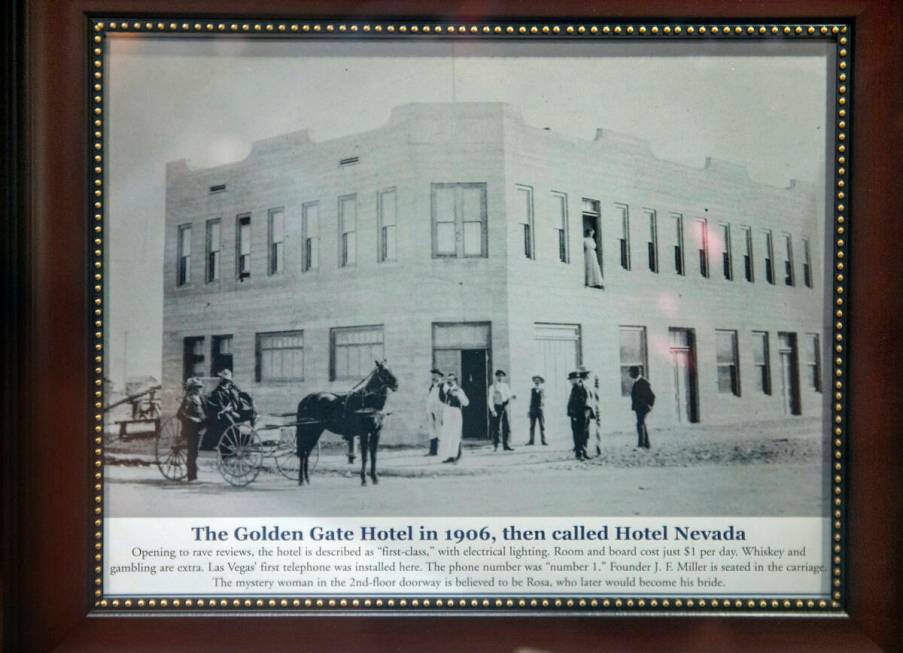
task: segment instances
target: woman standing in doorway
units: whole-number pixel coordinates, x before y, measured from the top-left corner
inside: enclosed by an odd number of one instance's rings
[[[439,452],[443,463],[454,463],[461,457],[462,423],[462,408],[469,406],[469,400],[463,390],[458,385],[455,373],[449,373],[446,377],[446,381],[443,394],[443,411]]]
[[[596,242],[594,236],[594,230],[588,227],[585,231],[584,245],[585,267],[585,283],[586,287],[603,288],[603,283],[602,274],[596,249]]]

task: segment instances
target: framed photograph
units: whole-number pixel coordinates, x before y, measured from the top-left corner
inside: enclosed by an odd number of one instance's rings
[[[875,258],[885,244],[866,234],[889,209],[861,191],[859,142],[874,155],[873,127],[859,122],[858,79],[874,79],[882,62],[858,32],[893,9],[870,2],[858,17],[824,8],[793,16],[732,17],[735,6],[701,17],[518,13],[486,16],[314,10],[285,3],[257,16],[235,7],[185,11],[165,3],[67,7],[75,24],[51,28],[49,4],[31,3],[28,102],[37,108],[26,135],[31,190],[23,194],[31,215],[34,289],[24,343],[37,382],[53,369],[67,378],[63,398],[45,397],[40,382],[23,391],[29,439],[19,442],[25,484],[15,523],[36,529],[41,567],[21,572],[23,597],[51,581],[51,554],[87,561],[68,573],[79,601],[61,601],[57,620],[90,615],[73,642],[96,646],[104,632],[141,637],[177,625],[154,643],[168,648],[192,629],[237,632],[236,618],[276,619],[271,641],[308,628],[313,649],[329,640],[322,618],[336,617],[385,638],[387,618],[411,620],[423,639],[378,640],[384,647],[461,646],[432,629],[468,622],[489,638],[494,617],[514,635],[538,617],[603,617],[627,634],[635,617],[656,625],[643,639],[687,637],[713,618],[748,646],[775,646],[789,636],[826,637],[843,650],[892,641],[894,627],[861,588],[876,569],[852,544],[875,543],[863,497],[900,485],[887,469],[856,480],[858,465],[891,446],[872,409],[849,401],[874,386],[874,373],[891,387],[890,356],[854,339],[856,319],[871,343],[892,328],[874,296],[849,284],[888,274]],[[523,643],[541,647],[590,645],[598,630],[568,640],[570,619]],[[71,420],[49,458],[45,408],[60,400]],[[34,496],[26,489],[59,474],[67,497]],[[85,109],[54,104],[48,85],[67,76],[59,97],[85,99]],[[848,616],[871,601],[876,610],[862,633]],[[66,448],[91,472],[60,469]],[[746,616],[771,617],[752,641]],[[39,127],[62,119],[53,147]],[[61,257],[63,235],[86,248]],[[60,48],[86,65],[54,64]],[[51,628],[33,642],[59,642]],[[35,632],[29,607],[23,633]]]

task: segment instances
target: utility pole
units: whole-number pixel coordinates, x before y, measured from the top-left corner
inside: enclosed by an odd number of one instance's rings
[[[122,390],[123,394],[127,394],[127,381],[128,351],[128,341],[129,331],[125,329],[124,334],[123,365],[122,368]]]

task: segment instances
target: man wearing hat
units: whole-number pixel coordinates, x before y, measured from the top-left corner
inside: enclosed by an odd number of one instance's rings
[[[217,374],[221,380],[208,399],[208,410],[216,428],[208,428],[202,444],[202,449],[212,449],[216,447],[223,432],[239,417],[241,406],[241,400],[239,394],[239,388],[234,384],[231,369],[224,369]]]
[[[427,456],[436,456],[438,453],[439,441],[441,429],[444,400],[443,394],[444,376],[440,369],[434,368],[431,371],[431,384],[429,387],[426,404],[428,425],[430,436],[430,447]]]
[[[628,371],[629,375],[634,381],[631,391],[631,406],[636,415],[638,439],[637,447],[650,449],[648,430],[645,422],[647,414],[652,410],[655,400],[655,395],[651,388],[650,384],[644,377],[639,366],[631,366]]]
[[[511,392],[510,388],[506,381],[506,373],[499,368],[495,373],[495,381],[488,389],[488,404],[490,412],[490,426],[493,438],[494,450],[498,450],[499,440],[501,439],[505,452],[514,450],[509,444],[510,431],[509,404],[515,397]]]
[[[594,430],[596,445],[596,455],[601,455],[601,445],[600,430],[601,426],[600,415],[598,385],[598,375],[594,376],[594,384],[589,384],[589,378],[592,372],[582,364],[577,369],[582,384],[587,393],[587,419],[586,438],[584,441],[584,457],[589,443],[590,431]]]
[[[528,411],[528,415],[530,422],[530,438],[527,444],[534,445],[535,439],[534,440],[535,427],[538,421],[542,446],[547,444],[545,435],[544,420],[544,403],[545,393],[543,385],[544,381],[543,377],[535,374],[532,378],[535,387],[531,388],[530,403]]]
[[[567,407],[567,414],[570,419],[575,455],[578,460],[586,460],[586,446],[588,438],[588,429],[590,408],[588,404],[588,393],[583,384],[581,373],[578,369],[569,373],[568,378],[572,385]]]
[[[178,411],[177,416],[181,424],[181,432],[186,442],[187,452],[187,482],[197,480],[197,461],[200,433],[205,421],[205,414],[201,392],[203,384],[200,380],[191,376],[185,383],[185,394]]]

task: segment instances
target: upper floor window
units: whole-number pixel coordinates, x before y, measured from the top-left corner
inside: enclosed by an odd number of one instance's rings
[[[709,278],[709,242],[708,225],[706,219],[696,219],[694,222],[694,234],[695,242],[698,252],[699,270],[701,277]]]
[[[354,265],[356,261],[356,229],[357,207],[356,195],[341,196],[338,201],[339,225],[339,267],[345,267]]]
[[[599,266],[599,274],[604,277],[604,262],[602,232],[601,205],[599,200],[587,198],[582,198],[582,221],[584,240],[584,256],[588,257],[594,254]],[[588,272],[593,261],[587,257],[586,264]],[[588,239],[595,241],[590,243]]]
[[[747,282],[754,282],[754,265],[753,242],[751,227],[741,226],[741,238],[744,245],[744,275]]]
[[[722,263],[723,275],[725,280],[733,280],[733,275],[732,244],[731,239],[731,229],[729,224],[721,224],[722,246]]]
[[[684,242],[683,215],[678,213],[672,213],[671,216],[674,228],[673,233],[674,243],[673,247],[674,261],[674,270],[676,274],[681,275],[685,274]]]
[[[629,271],[631,268],[630,232],[629,207],[625,204],[615,204],[615,210],[620,219],[621,232],[621,236],[619,240],[620,248],[620,263],[622,268]]]
[[[280,332],[260,333],[256,334],[256,378],[257,382],[266,381],[304,381],[304,334],[302,330]]]
[[[330,380],[359,380],[368,374],[373,367],[375,361],[384,359],[384,338],[382,325],[333,328],[330,333],[331,337]]]
[[[804,283],[807,288],[812,288],[813,286],[811,262],[810,243],[808,239],[802,239],[803,253],[803,269]]]
[[[396,234],[397,214],[397,196],[395,188],[380,192],[378,198],[378,261],[380,262],[396,260],[397,254]]]
[[[302,205],[302,231],[303,255],[302,268],[304,272],[318,269],[319,261],[319,202],[311,202]]]
[[[251,276],[251,215],[244,215],[237,218],[236,262],[236,274],[238,279],[242,280]]]
[[[733,330],[716,330],[716,353],[718,393],[730,393],[736,396],[740,396],[739,360],[737,341],[737,332]]]
[[[565,263],[569,262],[568,214],[568,206],[567,195],[562,193],[552,192],[554,210],[553,221],[555,233],[555,239],[559,261]]]
[[[657,217],[656,211],[651,209],[644,209],[644,213],[646,217],[648,226],[648,236],[647,247],[648,267],[651,272],[659,272],[658,251],[658,240]]]
[[[533,193],[531,187],[521,186],[516,186],[517,201],[516,208],[518,220],[522,233],[522,245],[525,258],[530,259],[535,259],[534,227],[533,208]]]
[[[182,286],[190,283],[191,273],[191,244],[192,226],[189,224],[178,226],[178,258],[177,285]]]
[[[206,237],[205,278],[208,283],[218,280],[220,275],[221,229],[222,220],[218,218],[214,219],[208,220],[206,224]]]
[[[764,242],[763,241],[765,272],[766,280],[768,283],[773,285],[775,282],[775,278],[773,262],[774,254],[772,231],[766,229],[763,234]]]
[[[486,183],[432,183],[431,188],[433,257],[488,257],[488,250]]]
[[[784,283],[788,286],[795,286],[795,279],[793,258],[792,239],[789,234],[783,234],[784,254]]]
[[[270,275],[282,272],[284,268],[285,215],[284,209],[271,209],[268,214],[269,250],[269,271]]]

